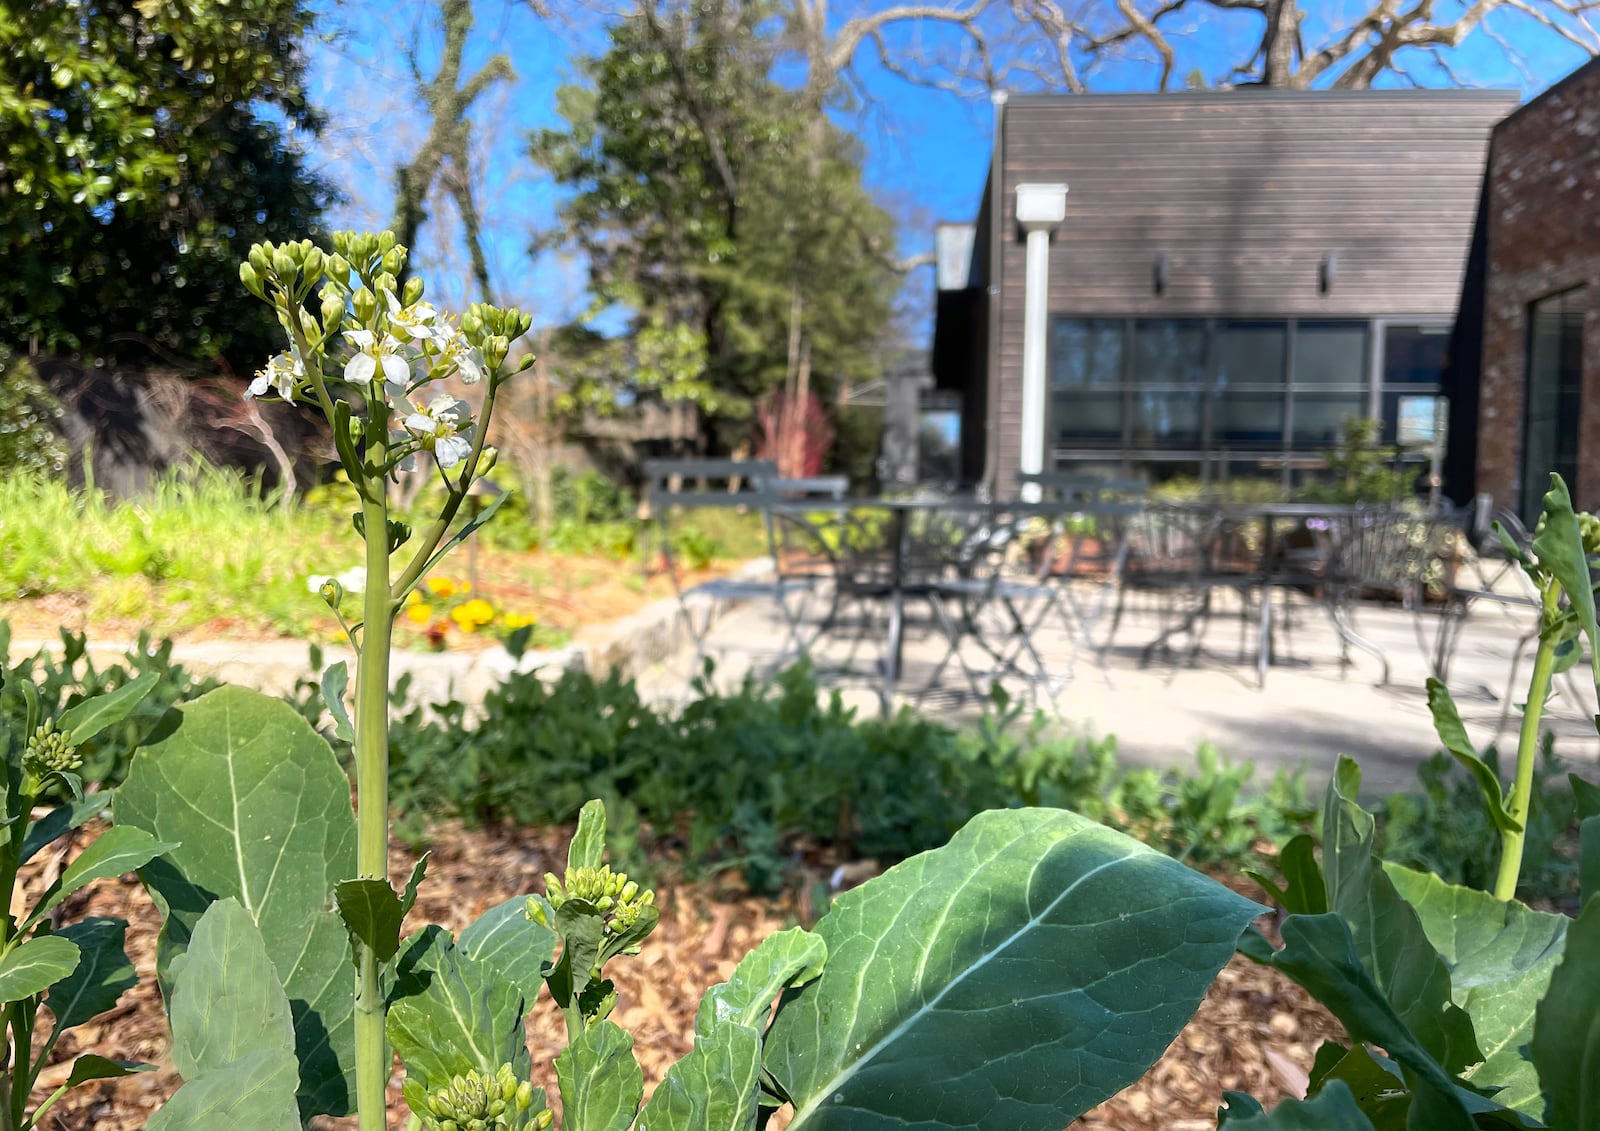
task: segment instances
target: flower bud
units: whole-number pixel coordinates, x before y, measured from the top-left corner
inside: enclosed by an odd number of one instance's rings
[[[341,603],[344,594],[343,587],[336,578],[326,578],[318,588],[318,594],[331,609],[337,611]]]
[[[240,264],[239,274],[242,283],[249,292],[259,297],[263,296],[263,290],[259,276],[249,261]]]
[[[481,332],[484,326],[483,318],[476,311],[476,303],[473,308],[469,308],[468,312],[462,315],[460,321],[460,328],[464,334],[475,335]]]
[[[325,260],[324,253],[318,248],[313,246],[305,253],[304,262],[304,269],[308,277],[313,280],[320,279],[324,272]]]
[[[335,254],[328,259],[326,270],[329,277],[341,287],[348,287],[350,272],[349,262],[340,254]]]
[[[277,274],[279,281],[287,285],[292,283],[297,273],[297,269],[294,259],[286,250],[278,249],[272,253],[271,262],[273,271]]]
[[[517,1087],[515,1093],[515,1102],[518,1109],[524,1111],[531,1106],[533,1089],[531,1082],[523,1081]]]
[[[405,254],[400,248],[394,247],[384,253],[381,259],[381,266],[383,271],[388,274],[398,276],[405,264]]]
[[[397,246],[397,238],[392,231],[386,230],[376,235],[376,246],[375,250],[377,254],[385,254]]]
[[[321,292],[321,317],[323,332],[330,336],[338,331],[342,323],[345,311],[345,301],[336,289],[326,285]]]
[[[424,282],[420,276],[412,276],[406,280],[403,287],[401,299],[403,307],[409,307],[422,300],[424,289]]]
[[[370,325],[376,313],[377,305],[376,297],[372,292],[363,286],[358,288],[351,294],[351,305],[358,321],[363,325]]]
[[[477,470],[480,476],[486,475],[493,469],[497,462],[499,453],[497,448],[492,445],[485,445],[480,454],[480,459]]]
[[[544,1109],[534,1118],[532,1126],[534,1131],[545,1131],[553,1125],[554,1117],[552,1110]]]
[[[621,889],[621,898],[624,903],[632,902],[638,893],[639,888],[637,882],[629,880]]]

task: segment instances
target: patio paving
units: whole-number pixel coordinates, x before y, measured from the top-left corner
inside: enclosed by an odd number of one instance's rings
[[[1298,592],[1279,616],[1275,659],[1263,688],[1257,685],[1253,620],[1241,639],[1239,605],[1225,594],[1204,631],[1203,649],[1193,662],[1158,652],[1146,666],[1140,656],[1162,625],[1154,608],[1130,607],[1102,659],[1085,650],[1054,702],[1062,727],[1116,738],[1120,757],[1130,765],[1191,765],[1198,744],[1209,741],[1229,760],[1254,763],[1256,783],[1265,783],[1277,768],[1302,768],[1314,784],[1324,780],[1341,752],[1361,761],[1366,788],[1375,792],[1411,785],[1417,765],[1439,748],[1426,701],[1428,666],[1410,611],[1366,604],[1357,612],[1357,627],[1390,661],[1391,679],[1380,686],[1381,667],[1373,657],[1351,648],[1349,665],[1341,668],[1339,639],[1321,603]],[[1486,604],[1476,606],[1462,631],[1448,681],[1470,735],[1481,751],[1495,741],[1516,642],[1532,623],[1529,609]],[[771,604],[757,603],[733,609],[720,619],[706,642],[720,688],[736,683],[747,673],[767,674],[795,660],[782,618]],[[926,605],[909,601],[901,701],[913,709],[958,722],[976,717],[982,704],[954,661],[935,689],[918,697],[947,646],[929,627]],[[1592,720],[1595,693],[1585,664],[1562,681],[1544,720],[1560,756],[1578,765],[1600,761],[1600,744]],[[837,688],[863,715],[880,709],[873,675],[882,652],[881,633],[854,652],[838,637],[825,637],[811,648],[824,687]],[[641,674],[641,689],[659,702],[685,698],[695,657],[688,651]],[[1065,675],[1073,651],[1066,631],[1040,631],[1034,639],[1052,675]],[[1515,705],[1498,739],[1508,766],[1521,716]],[[1523,658],[1514,697],[1525,695],[1532,647]],[[1027,685],[1013,677],[1006,685],[1014,694],[1027,694]],[[1429,646],[1437,621],[1425,618]],[[977,669],[979,653],[970,647],[965,653]]]

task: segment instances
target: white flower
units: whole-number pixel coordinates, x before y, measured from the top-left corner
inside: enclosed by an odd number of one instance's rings
[[[287,353],[280,353],[269,361],[266,367],[259,371],[244,394],[246,400],[262,396],[275,388],[278,396],[289,402],[293,402],[293,392],[298,382],[304,379],[305,375],[301,363]]]
[[[447,328],[438,327],[438,313],[430,304],[420,301],[404,308],[392,291],[385,291],[384,296],[388,305],[390,325],[396,330],[404,333],[412,339],[422,341],[441,336],[447,332]]]
[[[410,362],[401,352],[402,344],[391,335],[384,335],[381,339],[368,330],[345,331],[345,336],[358,350],[347,363],[344,370],[345,379],[355,384],[364,385],[370,384],[381,369],[387,392],[396,396],[396,390],[403,392],[410,380]]]
[[[448,395],[440,395],[429,402],[425,409],[415,410],[407,415],[402,422],[405,429],[419,441],[421,447],[432,451],[435,459],[441,469],[448,470],[465,461],[472,451],[470,408],[466,403]]]
[[[458,373],[464,384],[475,384],[483,380],[486,375],[485,363],[480,351],[470,346],[464,346],[455,355]]]

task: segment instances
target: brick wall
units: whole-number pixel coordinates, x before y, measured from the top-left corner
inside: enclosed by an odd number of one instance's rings
[[[1578,483],[1571,485],[1580,508],[1600,507],[1600,61],[1596,59],[1506,119],[1493,131],[1488,172],[1488,242],[1477,468],[1477,489],[1492,493],[1500,506],[1515,506],[1520,490],[1529,303],[1580,285],[1585,311]]]

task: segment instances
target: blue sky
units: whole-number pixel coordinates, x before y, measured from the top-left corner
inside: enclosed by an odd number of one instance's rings
[[[479,0],[465,68],[469,74],[496,52],[509,56],[518,78],[493,89],[476,106],[480,195],[497,298],[522,305],[543,325],[574,317],[586,307],[583,264],[555,252],[531,261],[526,250],[531,238],[554,224],[557,191],[524,156],[528,131],[561,124],[554,111],[556,88],[576,77],[575,59],[605,49],[604,25],[588,13],[542,22],[519,0]],[[334,218],[340,226],[381,227],[388,222],[393,200],[390,170],[396,157],[414,149],[426,126],[405,61],[403,45],[421,43],[423,72],[429,75],[441,36],[430,0],[344,0],[321,26],[335,36],[313,48],[313,91],[330,115],[331,127],[315,147],[315,162],[352,197]],[[867,183],[899,223],[902,255],[928,250],[935,221],[971,219],[981,190],[990,142],[993,108],[982,90],[964,96],[911,84],[877,66],[865,53],[857,65],[864,102],[838,119],[863,141]],[[1453,75],[1476,86],[1514,88],[1531,97],[1580,64],[1585,54],[1512,10],[1501,10],[1450,56]],[[1253,15],[1196,20],[1174,41],[1179,50],[1178,76],[1195,69],[1213,77],[1252,40]],[[466,260],[452,214],[445,208],[438,223],[427,225],[415,251],[436,295],[457,303],[466,289]],[[1095,91],[1152,90],[1156,73],[1142,57],[1114,60],[1086,76]],[[1308,0],[1307,42],[1315,42],[1352,13],[1369,7],[1363,0]],[[895,48],[947,52],[957,45],[942,27],[902,25],[889,38]],[[1413,74],[1424,86],[1452,86],[1452,76],[1426,59],[1416,59]],[[889,0],[835,0],[835,18],[881,6]],[[923,268],[910,279],[912,305],[932,291],[931,271]],[[1442,0],[1437,18],[1447,19],[1460,0]],[[559,11],[579,11],[569,0],[552,0]],[[1023,42],[1008,49],[1014,57],[1031,46]]]

